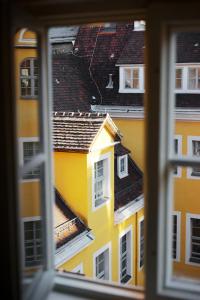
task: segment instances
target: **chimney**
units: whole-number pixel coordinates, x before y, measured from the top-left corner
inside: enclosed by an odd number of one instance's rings
[[[107,86],[106,87],[106,88],[111,89],[113,88],[113,85],[112,74],[109,74],[109,81]]]

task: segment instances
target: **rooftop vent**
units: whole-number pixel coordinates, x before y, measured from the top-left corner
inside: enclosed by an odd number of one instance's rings
[[[109,74],[109,81],[107,86],[106,87],[106,88],[111,89],[113,88],[113,85],[112,74]]]

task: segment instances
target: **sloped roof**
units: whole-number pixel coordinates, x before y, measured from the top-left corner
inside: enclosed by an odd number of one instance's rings
[[[108,128],[115,138],[119,140],[120,138],[119,132],[117,128],[110,118],[108,114],[94,113],[85,113],[63,112],[55,112],[53,115],[53,145],[55,151],[74,152],[81,152],[85,153],[89,152],[89,150],[94,140],[98,133],[104,125]]]
[[[56,244],[56,248],[58,248],[62,246],[74,238],[78,235],[85,231],[90,231],[90,230],[80,219],[77,215],[75,215],[66,203],[59,192],[55,188],[55,195],[54,216],[54,236]]]
[[[177,35],[177,51],[176,49],[177,55],[177,63],[199,63],[200,61],[200,33],[198,32],[182,32],[178,34]]]
[[[122,145],[116,145],[115,148],[115,170],[114,174],[115,192],[115,197],[114,210],[117,210],[122,207],[126,205],[132,201],[137,199],[137,198],[143,194],[143,174],[142,172],[134,161],[129,155],[128,158],[128,176],[121,178],[118,177],[117,166],[117,157],[126,154],[128,154],[128,149],[126,148]]]
[[[120,56],[117,62],[117,65],[122,64],[143,64],[144,62],[144,31],[132,31],[131,35],[128,42],[127,43],[124,47]]]

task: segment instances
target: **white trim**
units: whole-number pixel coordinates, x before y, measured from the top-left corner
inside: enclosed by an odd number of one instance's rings
[[[19,34],[19,38],[18,41],[19,43],[32,44],[37,44],[37,39],[28,39],[24,38],[24,35],[26,31],[30,31],[26,28],[25,28],[21,30]]]
[[[196,63],[188,63],[186,64],[176,64],[176,68],[182,69],[182,87],[180,89],[176,89],[176,82],[175,85],[175,93],[188,94],[198,94],[200,93],[200,89],[188,89],[189,77],[188,79],[189,72],[189,68],[196,68],[200,67],[200,64]],[[176,75],[175,78],[176,80]]]
[[[130,239],[128,243],[130,244],[130,249],[127,250],[129,250],[128,257],[129,271],[131,278],[125,283],[122,284],[128,284],[132,279],[134,275],[133,272],[133,248],[134,250],[133,243],[133,226],[131,225],[128,227],[120,233],[118,241],[118,280],[121,285],[121,275],[120,277],[121,271],[121,238],[125,235],[129,233],[130,235]]]
[[[144,195],[142,195],[140,196],[129,203],[123,207],[119,209],[114,212],[114,224],[119,224],[122,222],[123,222],[136,213],[143,208],[144,208]]]
[[[81,262],[80,264],[75,267],[72,271],[72,272],[77,273],[83,274],[84,273],[83,270],[83,263]]]
[[[188,136],[187,139],[187,153],[189,157],[196,157],[193,154],[192,141],[200,141],[200,136]],[[200,176],[196,176],[192,175],[192,169],[193,171],[192,167],[188,167],[187,170],[187,178],[196,180],[200,180]]]
[[[139,271],[141,271],[144,267],[144,261],[143,264],[140,268],[140,242],[141,244],[140,238],[141,228],[140,230],[141,224],[141,222],[144,221],[144,216],[143,216],[139,218],[138,223],[138,262],[137,266]]]
[[[19,161],[19,167],[22,168],[23,168],[24,164],[23,149],[23,143],[26,142],[38,142],[40,141],[39,137],[35,136],[33,137],[19,137],[18,140],[18,145]],[[34,182],[38,182],[41,180],[38,178],[35,178],[31,179],[21,179],[20,182],[23,183]]]
[[[111,198],[111,182],[110,178],[111,170],[111,152],[107,152],[107,153],[101,155],[94,158],[94,159],[92,162],[92,211],[95,211],[103,206],[108,204]],[[100,161],[103,160],[105,161],[104,167],[105,165],[105,182],[106,188],[105,186],[106,192],[106,197],[104,200],[100,205],[96,206],[95,205],[95,165],[96,162]]]
[[[124,66],[120,65],[119,70],[119,93],[144,93],[144,66],[142,65],[138,65],[137,64],[130,66],[132,65]],[[125,69],[128,69],[132,71],[134,69],[138,69],[139,71],[139,88],[125,88]]]
[[[176,259],[172,259],[175,260],[173,261],[180,262],[180,254],[181,238],[181,212],[179,211],[173,211],[172,215],[177,217],[177,228],[176,243]],[[172,227],[173,229],[173,225],[172,223]]]
[[[21,249],[22,257],[22,265],[24,270],[30,269],[30,268],[32,269],[37,268],[41,265],[33,266],[26,266],[25,255],[25,249],[24,244],[25,240],[24,231],[24,223],[31,221],[40,221],[42,220],[41,216],[33,216],[29,217],[25,217],[21,218],[21,241],[22,245]],[[41,241],[42,247],[44,246],[43,243],[43,239],[41,236]],[[42,228],[41,229],[42,231]]]
[[[55,267],[58,267],[64,263],[68,261],[73,257],[82,251],[90,245],[94,241],[94,237],[92,233],[88,232],[83,232],[83,233],[79,235],[72,240],[67,243],[63,246],[57,249],[55,255]]]
[[[182,135],[175,135],[174,138],[174,140],[177,140],[177,153],[175,153],[175,155],[180,156],[182,156]],[[177,168],[177,174],[174,173],[174,177],[179,178],[182,176],[182,168],[179,166],[175,167]]]
[[[118,156],[117,159],[117,173],[119,178],[121,179],[128,176],[128,154],[124,154],[126,155]],[[122,160],[124,160],[124,172],[121,172],[120,169],[121,166],[120,165]]]
[[[190,262],[191,252],[191,220],[192,218],[196,219],[200,219],[200,214],[195,214],[187,213],[186,216],[186,242],[185,240],[186,246],[186,251],[185,262],[186,264],[200,267],[200,263],[198,264],[199,263]]]
[[[96,257],[97,257],[101,254],[107,250],[108,250],[108,261],[109,259],[108,266],[108,281],[111,282],[112,278],[112,261],[111,263],[112,256],[111,249],[112,251],[111,246],[111,242],[108,242],[107,244],[102,247],[93,254],[93,277],[95,280],[99,280],[96,276]]]

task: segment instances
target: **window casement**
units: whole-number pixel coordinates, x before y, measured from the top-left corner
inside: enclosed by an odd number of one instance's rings
[[[174,140],[174,154],[178,156],[181,156],[182,154],[182,136],[180,135],[175,135]],[[177,177],[181,177],[182,173],[182,168],[177,166],[174,169],[174,176]]]
[[[107,23],[104,23],[102,27],[101,28],[100,34],[101,33],[115,33],[116,31],[116,23],[110,22],[112,23],[105,22]]]
[[[123,178],[127,176],[128,176],[128,155],[122,155],[124,156],[119,156],[117,159],[117,170],[118,176],[119,178]]]
[[[175,92],[178,93],[192,93],[197,94],[195,93],[200,93],[200,64],[188,64],[186,65],[182,64],[178,64],[176,65],[175,82]]]
[[[24,165],[24,166],[30,162],[35,155],[39,154],[40,149],[40,145],[39,138],[37,137],[28,137],[26,138],[21,138],[19,139],[20,143],[20,162],[21,166]],[[23,180],[27,181],[31,181],[36,180],[40,177],[40,169],[41,168],[37,167],[30,170],[24,174],[23,179]]]
[[[39,217],[32,217],[30,218],[24,218],[23,221],[23,228],[24,244],[24,264],[26,268],[31,267],[36,267],[42,265],[42,257],[43,259],[42,252],[42,238],[41,233],[42,235],[41,228],[41,218]]]
[[[144,217],[142,217],[141,219],[140,217],[139,223],[138,238],[139,236],[138,241],[138,265],[139,263],[138,268],[140,270],[143,268],[144,264]]]
[[[140,65],[135,65],[133,66],[120,66],[119,72],[120,80],[119,89],[119,93],[144,93],[144,67]]]
[[[187,213],[189,214],[186,214],[186,257],[186,263],[198,266],[200,266],[200,215],[191,214]]]
[[[200,136],[188,136],[188,155],[199,158],[200,156]],[[198,166],[194,166],[196,167],[189,167],[187,170],[187,177],[193,179],[200,179],[200,167]]]
[[[132,268],[133,259],[132,261],[133,254],[133,250],[132,243],[133,243],[132,238],[132,226],[130,226],[130,227],[120,234],[119,243],[119,282],[124,284],[129,282],[131,280],[133,271]]]
[[[94,275],[94,279],[109,280],[111,280],[111,243],[108,243],[96,252],[94,253],[93,257]]]
[[[39,76],[38,59],[36,58],[27,58],[23,60],[20,65],[20,94],[21,98],[30,99],[39,97],[38,96],[39,81],[38,76]]]
[[[106,153],[106,154],[100,156],[97,161],[94,162],[93,177],[93,210],[100,207],[106,203],[110,198],[110,153]]]
[[[172,250],[172,256],[174,261],[180,261],[180,228],[181,216],[181,212],[173,212],[172,217],[173,221],[172,222],[173,231]]]

